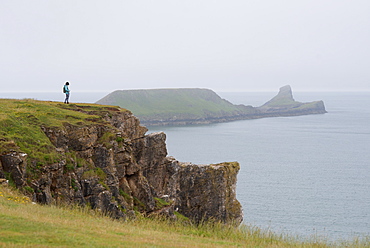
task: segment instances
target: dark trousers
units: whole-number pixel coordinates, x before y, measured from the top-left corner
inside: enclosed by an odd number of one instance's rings
[[[66,93],[66,97],[64,103],[69,103],[69,93]]]

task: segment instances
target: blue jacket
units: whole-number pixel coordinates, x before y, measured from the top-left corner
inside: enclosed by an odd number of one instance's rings
[[[64,85],[65,93],[68,94],[69,94],[70,90],[69,91],[68,85]]]

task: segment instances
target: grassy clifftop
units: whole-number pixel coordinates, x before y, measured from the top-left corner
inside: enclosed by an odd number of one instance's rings
[[[24,100],[0,99],[0,154],[11,150],[23,152],[29,154],[28,160],[36,160],[40,163],[52,163],[60,160],[60,155],[42,130],[42,126],[53,127],[59,127],[67,123],[75,125],[87,125],[95,123],[107,124],[102,117],[111,111],[128,111],[126,110],[112,107],[93,104],[66,104],[55,102],[50,102],[31,100],[28,99]]]

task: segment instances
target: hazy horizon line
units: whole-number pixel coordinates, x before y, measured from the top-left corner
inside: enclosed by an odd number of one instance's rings
[[[71,90],[71,94],[75,93],[73,92],[80,93],[110,93],[115,91],[136,90],[141,90],[162,89],[208,89],[217,92],[241,92],[245,93],[250,92],[277,92],[280,90],[278,89],[249,89],[251,90],[245,89],[214,89],[202,87],[164,87],[162,88],[145,88],[119,89],[115,89],[110,91],[82,90]],[[347,92],[370,92],[370,89],[350,89],[352,90],[344,89],[292,89],[293,92],[342,92],[340,93]],[[1,93],[56,93],[65,94],[65,93],[58,91],[35,91],[32,90],[28,91],[4,91]]]

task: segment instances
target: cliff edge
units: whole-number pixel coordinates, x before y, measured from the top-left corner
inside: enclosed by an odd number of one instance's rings
[[[133,217],[139,212],[145,215],[162,214],[174,218],[181,214],[196,222],[209,219],[238,223],[242,222],[242,210],[235,193],[236,178],[240,165],[236,162],[208,165],[198,165],[180,162],[171,157],[167,157],[166,135],[162,132],[145,135],[147,130],[131,112],[118,107],[87,104],[74,104],[64,105],[59,103],[30,100],[8,100],[0,99],[2,110],[0,117],[0,178],[6,178],[10,184],[18,188],[31,197],[33,201],[44,204],[51,204],[55,203],[68,204],[74,203],[100,210],[115,218]]]

